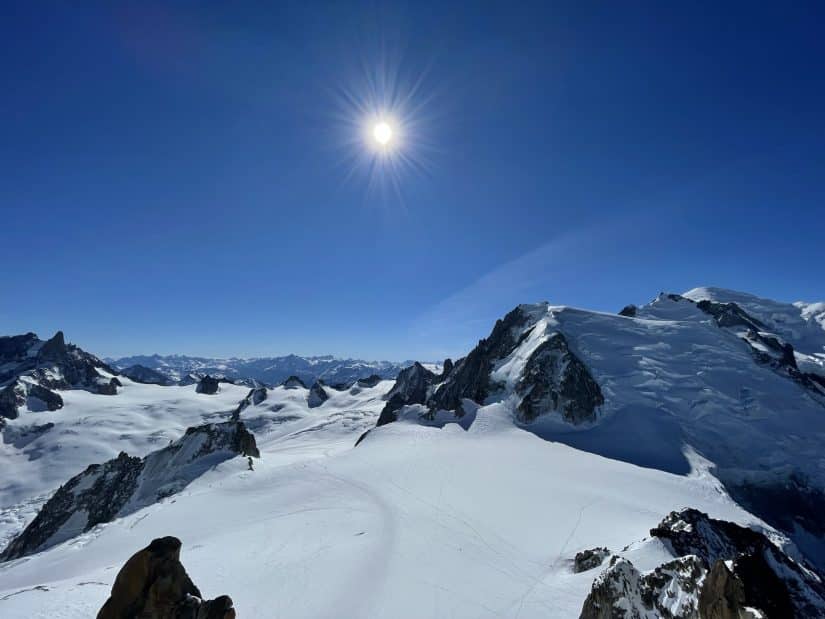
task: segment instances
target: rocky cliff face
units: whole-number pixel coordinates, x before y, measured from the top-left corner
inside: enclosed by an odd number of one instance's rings
[[[319,381],[315,381],[310,388],[307,400],[308,406],[310,408],[316,408],[322,405],[329,397],[324,388],[323,384]]]
[[[24,531],[12,541],[0,556],[0,560],[15,559],[58,544],[98,525],[128,514],[180,491],[204,472],[222,461],[238,455],[260,457],[254,437],[239,420],[189,428],[181,439],[142,458],[130,457],[123,452],[116,458],[105,463],[92,465],[59,488]]]
[[[196,386],[196,392],[209,395],[212,395],[217,393],[219,389],[219,380],[213,376],[206,375],[199,380]]]
[[[566,339],[561,333],[553,333],[533,351],[529,357],[519,380],[516,391],[522,397],[518,407],[518,417],[522,422],[529,423],[541,415],[552,411],[558,412],[565,421],[576,424],[595,420],[595,411],[605,402],[600,388],[583,363],[571,352]]]
[[[56,390],[81,389],[104,395],[115,395],[120,384],[114,371],[98,358],[65,341],[63,333],[58,331],[50,340],[42,341],[33,332],[18,336],[0,337],[0,417],[15,419],[21,407],[26,406],[31,410],[57,410],[63,406],[62,399]]]
[[[627,559],[613,556],[607,569],[597,577],[581,611],[581,619],[607,619],[615,617],[664,617],[675,619],[770,617],[825,617],[825,587],[819,576],[808,566],[798,563],[760,532],[728,522],[714,519],[694,508],[670,513],[650,534],[663,541],[675,558],[643,574]]]
[[[387,403],[378,421],[377,426],[396,421],[400,408],[416,404],[426,406],[432,418],[440,411],[451,411],[458,420],[464,415],[463,400],[470,400],[480,405],[489,399],[515,398],[514,414],[520,423],[529,424],[541,416],[555,414],[568,423],[578,424],[595,420],[597,408],[605,402],[601,389],[585,365],[572,350],[565,335],[553,329],[544,317],[547,310],[546,303],[534,306],[519,306],[496,323],[489,337],[482,340],[467,356],[454,363],[445,359],[442,374],[437,375],[416,363],[399,373],[394,387],[387,395]]]
[[[149,545],[129,558],[116,576],[110,596],[97,615],[97,619],[122,619],[134,617],[144,619],[235,619],[236,615],[231,598],[225,595],[212,600],[203,600],[201,592],[188,575],[180,560],[181,541],[173,536],[153,540]]]
[[[255,406],[267,399],[268,395],[266,387],[259,386],[257,387],[253,387],[244,399],[239,404],[233,413],[232,418],[234,420],[238,420],[242,412],[249,406]]]

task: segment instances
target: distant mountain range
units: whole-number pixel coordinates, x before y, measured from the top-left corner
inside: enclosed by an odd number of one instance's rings
[[[348,383],[374,374],[384,378],[395,378],[399,371],[414,362],[367,361],[356,359],[341,359],[330,356],[317,356],[305,357],[294,355],[275,357],[247,358],[214,358],[179,355],[136,355],[113,359],[108,357],[105,362],[121,371],[139,367],[125,373],[130,375],[138,371],[145,374],[155,376],[159,374],[168,378],[170,382],[179,382],[191,374],[219,376],[234,380],[243,378],[256,380],[269,385],[277,385],[291,376],[297,376],[308,385],[319,379],[329,384]],[[437,370],[438,364],[424,364]],[[155,379],[146,382],[159,382]]]
[[[156,355],[103,361],[56,334],[46,341],[32,333],[0,338],[0,600],[4,617],[93,616],[110,585],[128,581],[111,570],[148,540],[181,542],[172,535],[185,535],[192,574],[217,574],[245,616],[271,617],[273,607],[291,617],[480,617],[667,617],[678,619],[793,617],[825,619],[825,303],[785,303],[721,288],[698,288],[607,313],[541,302],[519,305],[500,319],[466,356],[434,366],[315,357],[224,359]],[[163,583],[132,587],[145,608]],[[398,372],[394,380],[355,379]],[[126,573],[143,563],[129,558]]]

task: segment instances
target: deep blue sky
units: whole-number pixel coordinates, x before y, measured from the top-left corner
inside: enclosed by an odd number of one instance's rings
[[[69,339],[100,355],[161,352],[215,355],[332,354],[401,359],[463,354],[514,304],[542,299],[607,311],[699,285],[723,285],[789,301],[825,299],[825,14],[822,3],[589,3],[585,2],[351,3],[72,3],[6,2],[0,22],[0,265],[0,333],[65,331]],[[337,92],[365,96],[364,76],[382,70],[406,84],[418,81],[415,146],[405,154],[424,166],[398,176],[398,193],[370,189],[366,172],[338,146],[354,132]]]

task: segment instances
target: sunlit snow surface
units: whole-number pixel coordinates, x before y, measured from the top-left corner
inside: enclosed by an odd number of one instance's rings
[[[104,601],[117,570],[132,553],[160,535],[176,535],[184,541],[182,560],[193,578],[207,595],[231,594],[241,617],[525,617],[576,616],[598,570],[574,576],[569,562],[578,550],[602,544],[616,551],[645,535],[670,510],[691,504],[719,517],[752,523],[753,519],[730,502],[709,475],[679,476],[613,461],[543,440],[514,426],[502,404],[483,407],[468,432],[453,424],[440,429],[401,422],[372,433],[357,449],[350,449],[357,437],[374,422],[391,381],[355,394],[331,391],[332,398],[316,410],[305,407],[306,390],[275,389],[263,403],[244,412],[263,454],[251,473],[242,457],[226,461],[170,499],[93,530],[41,554],[0,565],[0,614],[4,617],[91,617]],[[212,400],[189,389],[125,385],[122,396],[135,387],[145,399],[150,391],[156,408],[175,408],[154,419],[159,424],[178,416],[197,422],[197,409],[230,408],[229,392]],[[657,542],[646,542],[627,551],[640,568],[652,567],[665,557]],[[133,437],[133,444],[151,448],[151,440]],[[226,389],[239,397],[243,390]]]
[[[577,551],[602,545],[625,555],[641,570],[650,569],[667,559],[664,549],[647,534],[669,511],[689,506],[744,524],[759,523],[731,501],[714,475],[773,475],[797,467],[818,482],[825,478],[821,447],[825,441],[825,408],[803,387],[767,366],[758,365],[735,329],[721,329],[692,303],[661,297],[630,318],[542,304],[525,307],[539,328],[493,370],[506,396],[479,408],[467,431],[453,423],[440,428],[416,424],[413,417],[373,430],[356,449],[351,446],[376,420],[392,380],[367,389],[329,391],[330,399],[317,408],[307,408],[307,389],[276,389],[240,415],[257,438],[262,455],[250,472],[243,457],[222,462],[173,497],[83,534],[45,552],[0,565],[0,614],[3,618],[92,617],[106,598],[116,572],[130,555],[156,537],[172,534],[183,539],[182,563],[206,595],[230,594],[241,618],[521,618],[576,617],[599,569],[573,575],[570,562]],[[14,471],[0,482],[0,532],[7,537],[20,531],[55,487],[90,464],[116,456],[121,449],[140,456],[178,438],[187,426],[227,418],[248,389],[223,384],[217,396],[195,394],[195,387],[140,386],[126,379],[117,397],[65,391],[62,411],[24,414],[9,423],[0,452],[2,471]],[[530,351],[555,330],[562,330],[572,351],[586,363],[605,395],[595,423],[573,429],[550,417],[524,428],[512,422],[512,390]],[[688,296],[738,303],[813,362],[823,352],[819,305],[780,304],[716,289],[696,289]],[[22,428],[50,422],[56,426],[39,436],[28,435]]]

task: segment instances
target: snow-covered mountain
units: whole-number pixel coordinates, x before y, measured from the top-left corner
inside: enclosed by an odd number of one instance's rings
[[[353,359],[341,359],[331,356],[315,356],[305,357],[294,355],[260,358],[210,358],[179,355],[139,355],[106,360],[112,367],[122,370],[135,366],[148,369],[168,378],[172,382],[178,382],[189,374],[222,376],[230,379],[249,378],[270,385],[278,385],[291,376],[295,376],[308,384],[320,379],[328,384],[347,383],[375,374],[383,378],[393,378],[403,368],[413,362],[368,361]]]
[[[25,403],[4,429],[0,468],[13,473],[0,482],[0,545],[25,549],[0,566],[0,613],[4,617],[93,617],[108,596],[115,575],[128,557],[155,539],[173,535],[183,541],[181,561],[202,590],[230,594],[239,617],[620,617],[825,617],[823,520],[825,421],[825,331],[821,304],[785,304],[724,290],[702,288],[679,295],[662,294],[646,305],[630,306],[614,315],[543,303],[516,307],[465,357],[440,369],[412,363],[393,380],[370,380],[343,387],[297,378],[273,389],[221,383],[214,393],[191,385],[164,386],[138,383],[122,375],[114,397],[83,388],[63,391],[61,410],[30,410]],[[130,462],[164,461],[163,471],[136,502],[92,523],[86,508],[109,504],[110,489],[99,472],[128,457]],[[260,458],[251,467],[239,450],[222,451],[215,465],[186,467],[193,428],[240,423],[253,436]],[[44,545],[36,534],[23,544],[37,516],[52,534]]]
[[[62,332],[58,332],[48,341],[41,340],[33,333],[16,336],[0,337],[0,430],[8,419],[15,419],[23,407],[30,411],[57,410],[63,406],[63,401],[57,390],[82,389],[98,394],[115,395],[120,382],[113,374],[117,373],[99,359],[74,345],[66,343]]]

